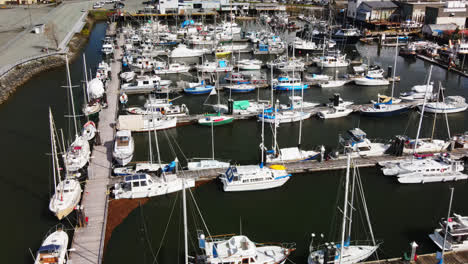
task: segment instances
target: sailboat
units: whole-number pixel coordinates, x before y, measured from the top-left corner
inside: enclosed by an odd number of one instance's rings
[[[57,154],[56,139],[56,134],[55,125],[51,111],[49,107],[50,134],[51,140],[52,157],[53,171],[54,189],[55,191],[53,195],[50,200],[49,207],[50,211],[54,213],[59,220],[67,216],[74,210],[75,206],[79,203],[81,196],[82,189],[78,180],[72,179],[66,179],[62,180],[60,167]]]
[[[100,78],[97,77],[88,82],[87,72],[86,67],[86,61],[85,56],[83,53],[84,75],[85,75],[84,96],[85,102],[82,110],[85,115],[88,116],[94,115],[100,112],[102,106],[100,101],[104,94],[104,85]]]
[[[69,95],[70,97],[75,133],[75,139],[69,147],[67,151],[63,156],[65,167],[67,172],[73,172],[77,171],[81,169],[88,163],[90,156],[90,148],[88,140],[82,136],[78,136],[78,131],[75,110],[71,81],[70,77],[70,73],[68,61],[68,57],[66,55],[66,68],[68,80]]]
[[[187,164],[187,169],[190,170],[214,169],[225,168],[229,167],[229,162],[223,162],[216,160],[215,161],[214,140],[214,124],[212,121],[211,126],[211,132],[212,158],[210,159],[199,159],[195,161],[189,161]]]
[[[308,259],[308,264],[351,264],[360,262],[370,257],[379,247],[374,238],[372,227],[370,223],[370,220],[360,179],[356,173],[356,168],[354,165],[354,172],[351,190],[349,190],[350,180],[351,150],[347,150],[347,164],[345,181],[344,200],[343,209],[341,210],[343,214],[341,232],[341,241],[336,243],[326,243],[315,248],[314,248],[312,240],[310,247],[310,253]],[[365,213],[371,239],[369,244],[363,244],[357,241],[353,245],[351,241],[351,232],[354,207],[354,196],[355,188],[361,196],[362,204]],[[349,199],[349,194],[351,191],[351,199]]]
[[[233,122],[235,117],[231,116],[222,115],[220,111],[219,111],[215,114],[207,114],[202,118],[198,119],[198,123],[201,125],[208,126],[216,126],[228,124]],[[216,81],[216,86],[210,93],[207,99],[208,99],[210,95],[215,95],[216,93],[218,96],[218,101],[217,105],[220,105],[220,97],[219,93],[217,93],[216,88],[218,84],[218,78]]]
[[[61,227],[57,227],[56,231],[50,233],[46,237],[42,243],[40,248],[38,249],[37,253],[34,264],[63,264],[67,263],[67,250],[69,238],[67,234]]]

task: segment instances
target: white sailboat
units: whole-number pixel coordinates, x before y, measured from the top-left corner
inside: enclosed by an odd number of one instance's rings
[[[78,131],[75,111],[70,74],[68,61],[68,57],[66,55],[66,67],[68,82],[69,93],[71,104],[75,133],[75,139],[69,147],[67,151],[63,156],[65,167],[67,172],[73,172],[77,171],[81,169],[88,163],[90,156],[90,148],[88,140],[83,137],[78,135]]]
[[[67,251],[68,243],[69,239],[67,233],[61,228],[57,228],[57,230],[47,235],[47,236],[42,243],[40,248],[38,249],[37,253],[34,264],[63,264],[67,263]]]
[[[364,194],[362,190],[362,186],[358,177],[355,172],[352,180],[351,195],[351,199],[349,199],[349,195],[351,156],[351,150],[348,150],[347,155],[347,165],[345,183],[344,201],[343,208],[341,211],[343,214],[341,230],[341,241],[337,243],[326,243],[315,248],[314,248],[312,240],[310,247],[310,253],[308,259],[308,264],[351,264],[358,263],[370,257],[379,247],[374,238],[373,232],[365,200]],[[371,239],[370,243],[366,244],[359,242],[352,244],[351,239],[351,234],[353,211],[356,210],[354,206],[354,189],[359,189],[368,226]],[[358,188],[354,186],[358,184]]]
[[[54,213],[59,220],[67,216],[74,210],[75,206],[79,203],[81,196],[82,190],[80,184],[77,180],[73,179],[66,179],[62,180],[60,167],[58,159],[56,143],[56,133],[55,126],[52,114],[50,108],[49,110],[50,131],[51,143],[52,157],[53,171],[54,189],[54,193],[50,200],[49,205],[49,210]]]

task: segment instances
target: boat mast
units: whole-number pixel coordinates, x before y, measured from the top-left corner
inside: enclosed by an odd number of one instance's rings
[[[214,123],[212,119],[211,126],[211,133],[212,143],[211,141],[212,145],[212,160],[216,159],[215,158],[214,143]]]
[[[57,168],[59,163],[56,163],[56,150],[55,139],[54,126],[52,113],[50,107],[49,108],[49,117],[50,127],[51,147],[53,166],[53,173],[54,189],[54,193],[57,194],[57,177],[59,182],[60,182],[60,176],[58,168]],[[58,199],[58,195],[55,195],[55,198]]]
[[[397,64],[398,46],[398,35],[397,37],[395,51],[394,63],[392,75],[392,83],[391,96],[391,100],[393,100],[394,93],[395,81],[396,68]]]
[[[66,56],[65,54],[66,64],[67,77],[68,83],[70,96],[71,102],[72,111],[74,124],[75,131],[75,135],[77,138],[78,134],[78,131],[76,119],[75,109],[73,96],[71,79],[70,74],[69,63],[67,54]]]
[[[432,143],[434,135],[435,131],[436,120],[437,116],[437,111],[435,111],[434,116],[432,131],[430,140]],[[437,102],[439,102],[440,98],[441,87],[441,83],[439,80],[439,87],[437,97]],[[449,137],[450,139],[450,136]]]
[[[262,116],[263,114],[262,123],[262,134],[261,138],[262,142],[261,147],[261,161],[260,168],[263,168],[264,158],[264,133],[265,109],[263,102],[262,105]]]
[[[189,264],[188,257],[188,243],[187,216],[186,198],[185,183],[185,179],[183,176],[182,181],[182,185],[183,207],[184,235],[184,262],[185,264]],[[177,162],[176,164],[176,169],[177,167]]]
[[[151,130],[152,129],[148,128],[148,133],[149,149],[149,158],[150,164],[153,164],[153,156],[152,149],[151,134]],[[153,109],[154,111],[152,104],[151,106],[151,101],[149,101],[150,105],[151,113],[151,119],[154,124],[154,118]],[[149,96],[148,98],[150,98]]]
[[[84,52],[83,54],[83,64],[84,68],[85,84],[83,91],[84,93],[84,101],[89,103],[88,92],[89,94],[88,79],[87,73],[86,60]]]
[[[274,108],[275,113],[274,114],[274,151],[276,154],[277,148],[277,127],[279,124],[277,113],[278,113],[278,109],[277,109],[279,104],[279,100],[278,98]]]
[[[431,76],[432,74],[432,70],[433,66],[431,64],[429,74],[426,86],[423,103],[421,111],[419,123],[416,137],[415,142],[413,147],[412,160],[414,159],[414,155],[416,151],[416,149],[418,142],[421,126],[426,103],[427,101],[427,94],[430,83]]]
[[[347,165],[345,183],[345,192],[344,201],[343,214],[342,227],[341,242],[340,251],[339,262],[337,263],[341,264],[344,252],[344,244],[345,240],[346,224],[347,215],[348,201],[349,183],[350,167],[351,155],[351,151],[349,148],[347,151]]]
[[[303,86],[302,81],[300,78],[301,92],[301,115],[303,115],[304,114],[303,110],[303,106],[304,100],[303,102],[304,90],[304,84]],[[302,123],[303,119],[302,116],[301,116],[299,126],[299,136],[298,143],[298,147],[299,149],[301,145],[302,129]]]
[[[448,213],[446,221],[447,221],[444,234],[444,238],[442,248],[442,253],[441,258],[439,264],[443,264],[445,248],[447,236],[449,221],[449,219],[451,211],[453,197],[454,189],[452,186],[450,189],[451,191],[449,205]]]
[[[274,99],[273,84],[273,71],[274,65],[272,61],[271,66],[270,77],[271,93],[271,101],[272,107],[274,103]]]
[[[348,228],[347,232],[348,231],[347,237],[346,239],[348,244],[350,242],[351,234],[352,223],[352,219],[354,207],[354,200],[355,184],[357,169],[354,163],[353,164],[353,172],[351,188],[351,196],[350,207]]]

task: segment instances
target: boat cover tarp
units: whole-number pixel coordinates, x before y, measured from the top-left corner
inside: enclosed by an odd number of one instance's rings
[[[140,130],[144,128],[144,123],[143,116],[141,115],[120,115],[118,118],[117,128],[120,130],[125,130],[136,131]]]
[[[90,99],[94,99],[101,98],[103,95],[105,91],[103,82],[98,78],[95,78],[88,82],[88,96]]]
[[[40,253],[46,253],[58,251],[61,247],[60,245],[52,244],[48,244],[50,245],[41,246],[38,251]]]
[[[244,110],[248,109],[249,105],[250,107],[250,102],[247,100],[243,100],[241,101],[234,101],[233,106],[234,109],[239,110]]]

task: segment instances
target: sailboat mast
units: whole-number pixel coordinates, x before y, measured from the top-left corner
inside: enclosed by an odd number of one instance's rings
[[[54,130],[52,112],[51,114],[51,110],[49,107],[49,117],[50,129],[51,145],[51,149],[53,165],[53,173],[54,191],[55,194],[58,192],[57,191],[57,187],[56,176],[57,178],[56,169],[56,162],[55,158],[56,158],[55,138]],[[56,194],[55,197],[58,198],[58,197]]]
[[[453,197],[454,189],[452,186],[450,189],[451,191],[449,205],[448,214],[446,220],[447,221],[445,229],[444,238],[442,248],[442,254],[440,263],[442,264],[443,263],[443,259],[445,250],[447,236],[448,230],[448,223],[451,212],[452,203]]]
[[[437,116],[437,110],[434,114],[433,124],[431,136],[430,140],[432,143],[434,135],[435,131],[436,120]],[[437,98],[437,102],[439,102],[440,97],[439,99],[441,88],[441,83],[439,80],[439,86]]]
[[[152,149],[151,134],[151,130],[149,127],[148,132],[149,149],[149,158],[150,164],[153,164],[153,156]],[[150,103],[151,113],[152,122],[154,122],[153,106],[152,107]]]
[[[342,227],[341,242],[340,251],[339,262],[337,263],[341,264],[344,252],[345,235],[346,229],[347,210],[348,206],[349,179],[350,171],[351,152],[352,151],[348,149],[347,158],[347,165],[345,183],[345,192],[344,201],[343,214]]]
[[[274,102],[274,98],[273,85],[273,61],[271,64],[270,80],[271,90],[271,103],[273,106]]]
[[[262,104],[262,116],[263,114],[262,123],[262,134],[261,138],[262,142],[261,147],[261,162],[260,167],[263,168],[264,158],[264,132],[265,110],[264,104]]]
[[[211,125],[211,133],[212,143],[211,141],[212,145],[212,160],[216,159],[215,158],[214,142],[214,123],[212,120]]]
[[[304,103],[303,99],[304,93],[304,85],[302,83],[302,79],[300,79],[301,91],[301,115],[303,115],[303,103]],[[302,122],[303,120],[301,116],[299,126],[299,136],[298,143],[298,147],[299,149],[301,145],[302,131]]]
[[[351,233],[352,223],[352,219],[354,207],[354,201],[355,183],[357,169],[354,163],[353,164],[353,175],[351,187],[351,195],[350,208],[349,217],[348,230],[347,241],[350,242]]]
[[[416,151],[416,149],[418,142],[419,136],[423,118],[425,108],[427,99],[428,87],[429,87],[432,73],[433,66],[431,64],[429,74],[426,86],[423,103],[421,111],[419,123],[416,137],[414,146],[413,147],[413,151],[412,160],[414,159],[414,155]]]
[[[396,67],[397,63],[398,47],[398,36],[397,36],[395,52],[394,63],[392,75],[392,82],[391,99],[393,100],[394,93],[395,81]]]
[[[84,97],[84,101],[89,103],[88,92],[89,94],[88,79],[87,73],[86,60],[84,52],[83,55],[83,60],[84,72],[85,82]]]
[[[73,117],[75,132],[75,136],[78,136],[78,131],[76,119],[75,109],[73,96],[71,79],[70,74],[69,63],[67,54],[66,56],[65,54],[66,64],[67,78],[69,87],[69,91],[70,95],[71,103]]]
[[[187,212],[186,199],[185,182],[185,178],[182,178],[183,190],[182,188],[183,204],[183,211],[184,231],[184,262],[185,264],[189,264],[188,257],[188,236],[187,217]]]
[[[279,102],[278,98],[274,108],[275,113],[274,114],[274,150],[276,154],[277,148],[277,127],[279,124],[278,118],[277,114],[278,110],[277,108],[279,104]]]

